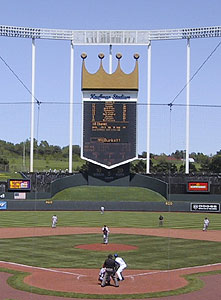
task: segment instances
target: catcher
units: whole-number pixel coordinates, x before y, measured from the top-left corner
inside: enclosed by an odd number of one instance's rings
[[[111,277],[113,279],[115,286],[115,287],[119,287],[119,284],[117,279],[115,275],[116,271],[119,266],[118,264],[113,258],[112,254],[109,254],[107,259],[105,261],[103,265],[103,268],[107,268],[106,269],[103,279],[101,283],[101,287],[105,287],[107,283],[110,284]]]

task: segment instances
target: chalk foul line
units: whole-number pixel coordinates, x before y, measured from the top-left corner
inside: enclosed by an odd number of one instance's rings
[[[132,278],[130,279],[134,280],[134,277],[144,276],[149,275],[165,273],[176,272],[186,270],[197,269],[201,268],[205,268],[217,266],[221,266],[221,263],[217,263],[215,264],[211,264],[199,266],[188,267],[176,269],[168,270],[153,271],[149,272],[142,273],[131,275],[127,275],[123,277],[125,277]]]
[[[77,276],[77,280],[78,279],[81,277],[87,277],[87,275],[80,274],[76,273],[70,272],[65,271],[57,270],[46,268],[39,267],[26,265],[17,263],[2,261],[0,261],[0,263],[4,264],[17,266],[26,268],[39,270],[44,271],[52,272],[57,273],[66,274],[74,276]]]

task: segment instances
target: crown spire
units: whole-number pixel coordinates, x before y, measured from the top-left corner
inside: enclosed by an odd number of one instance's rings
[[[120,61],[123,55],[119,53],[116,54],[116,58],[118,59],[118,63],[115,73],[109,74],[104,70],[102,61],[104,57],[104,53],[100,53],[98,56],[100,59],[100,67],[96,73],[92,74],[88,72],[85,65],[85,61],[87,57],[87,53],[82,53],[81,57],[83,61],[82,62],[82,90],[131,90],[138,91],[138,64],[139,54],[134,54],[134,58],[136,61],[134,70],[131,73],[127,74],[123,72],[120,65]]]

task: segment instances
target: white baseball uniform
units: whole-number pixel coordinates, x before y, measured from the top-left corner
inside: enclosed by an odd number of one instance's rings
[[[117,273],[119,280],[122,281],[124,279],[122,275],[123,270],[127,267],[127,265],[124,260],[120,257],[119,256],[115,258],[115,261],[120,265],[116,273]]]
[[[100,270],[99,275],[99,279],[98,277],[99,281],[103,282],[102,281],[103,279],[106,271],[106,270],[107,269],[102,267]]]
[[[210,222],[209,219],[205,218],[204,221],[203,231],[206,231],[208,228]]]
[[[103,242],[104,244],[108,244],[108,240],[109,232],[110,232],[107,226],[105,226],[102,228],[103,236]]]
[[[52,218],[52,228],[56,228],[57,220],[58,222],[58,217],[55,215],[53,215]]]

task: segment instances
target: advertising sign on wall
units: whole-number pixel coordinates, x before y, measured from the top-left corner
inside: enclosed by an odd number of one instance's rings
[[[5,201],[0,201],[0,210],[6,210],[7,208],[7,202]]]
[[[15,192],[14,195],[14,199],[24,199],[22,200],[26,199],[26,193],[22,192]]]
[[[209,187],[209,182],[204,182],[196,181],[198,182],[194,181],[196,182],[188,182],[187,187],[187,192],[198,192],[196,193],[203,192],[207,192],[211,191],[209,189],[210,185]]]
[[[190,211],[211,212],[220,212],[220,204],[218,203],[191,203],[190,206]]]
[[[30,191],[31,187],[31,183],[30,180],[16,179],[9,179],[8,182],[8,191]]]

